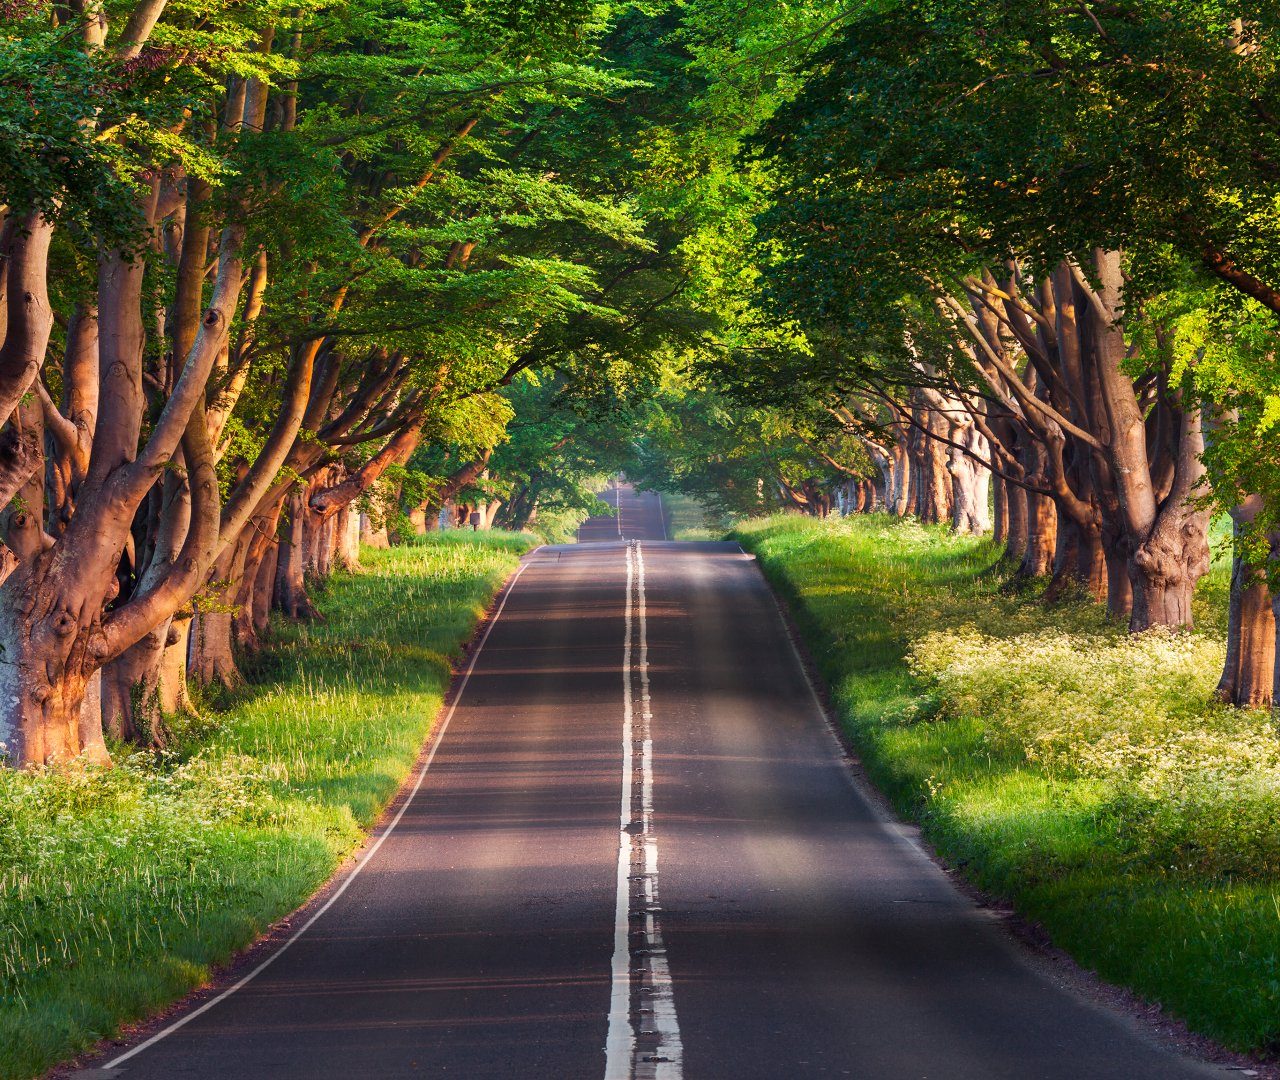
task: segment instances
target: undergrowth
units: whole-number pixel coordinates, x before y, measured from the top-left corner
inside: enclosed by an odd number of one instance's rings
[[[1280,741],[1271,715],[1223,707],[1212,699],[1222,662],[1227,568],[1220,558],[1196,596],[1197,632],[1129,635],[1092,603],[1078,601],[1049,607],[1008,581],[991,543],[877,515],[822,522],[788,515],[742,525],[735,534],[786,598],[832,693],[840,720],[875,780],[905,815],[916,818],[940,854],[982,888],[1011,900],[1084,965],[1158,1003],[1196,1029],[1242,1051],[1280,1047]]]
[[[319,595],[321,621],[275,627],[269,648],[254,664],[254,683],[228,711],[214,713],[206,702],[198,721],[174,724],[176,743],[165,753],[117,751],[114,769],[20,773],[0,769],[0,1077],[30,1077],[207,981],[212,967],[226,960],[313,893],[356,845],[407,776],[441,704],[454,660],[500,584],[532,541],[522,535],[446,533],[416,545],[363,553],[364,572],[336,577]]]

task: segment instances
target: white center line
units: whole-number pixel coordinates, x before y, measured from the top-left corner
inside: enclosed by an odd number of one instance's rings
[[[644,560],[639,541],[627,545],[627,593],[624,611],[623,761],[612,986],[604,1080],[682,1080],[682,1046],[670,972],[661,929],[658,881],[658,844],[654,829],[652,710],[650,692]],[[635,743],[640,748],[639,805],[635,806]],[[634,675],[639,674],[639,710],[635,710]]]
[[[631,675],[634,565],[630,545],[626,554],[626,593],[624,615],[622,770],[616,891],[614,947],[612,966],[611,999],[607,1035],[605,1080],[631,1080],[635,1046],[635,1039],[630,1017],[631,989],[629,931],[630,903],[630,875],[632,839],[628,830],[631,820],[633,759],[633,700]]]
[[[659,919],[660,911],[658,884],[658,844],[654,828],[652,711],[651,707],[644,563],[640,541],[635,546],[640,653],[642,768],[642,832],[644,853],[643,900],[648,999],[652,1009],[652,1031],[648,1033],[656,1037],[656,1045],[650,1038],[651,1052],[637,1062],[635,1076],[659,1080],[681,1080],[683,1051],[672,982]]]

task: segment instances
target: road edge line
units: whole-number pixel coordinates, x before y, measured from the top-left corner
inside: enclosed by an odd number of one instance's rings
[[[873,780],[862,771],[861,758],[839,725],[834,706],[827,703],[819,693],[813,677],[818,665],[807,659],[808,651],[794,618],[754,552],[748,552],[739,541],[734,541],[743,557],[756,563],[756,568],[772,600],[794,658],[799,667],[819,717],[835,745],[844,779],[891,838],[925,861],[966,902],[972,915],[994,932],[994,939],[1013,961],[1042,980],[1060,984],[1066,992],[1086,1008],[1107,1017],[1160,1052],[1199,1067],[1207,1077],[1248,1067],[1212,1059],[1193,1042],[1204,1037],[1190,1033],[1191,1046],[1170,1034],[1163,1021],[1174,1019],[1161,1012],[1157,1021],[1144,1012],[1152,1004],[1131,991],[1110,982],[1086,968],[1060,946],[1051,943],[1049,949],[1031,943],[1009,925],[988,917],[985,912],[997,910],[988,894],[946,864],[922,839],[920,826],[903,820]],[[1133,995],[1134,1004],[1118,1002],[1106,995],[1116,993]],[[1214,1046],[1213,1050],[1229,1057],[1233,1052]],[[921,834],[919,839],[909,829]]]
[[[891,837],[951,880],[938,861],[908,829],[912,827],[906,824],[887,806],[885,797],[871,781],[858,775],[851,766],[860,759],[842,732],[833,708],[829,708],[817,689],[811,664],[807,662],[798,641],[799,631],[773,584],[763,570],[756,555],[745,550],[739,542],[735,542],[744,557],[753,561],[771,599],[793,658],[811,698],[816,713],[825,731],[835,746],[842,773],[849,785],[867,806],[872,815]]]
[[[532,563],[532,557],[546,545],[540,545],[526,554],[519,567],[503,587],[500,601],[492,617],[488,621],[441,724],[432,734],[430,748],[413,784],[394,816],[323,905],[267,957],[244,976],[215,996],[160,1030],[141,1043],[105,1063],[100,1069],[115,1069],[192,1021],[241,989],[277,960],[321,918],[345,892],[393,832],[420,789],[456,710],[485,645],[504,610],[518,580]]]

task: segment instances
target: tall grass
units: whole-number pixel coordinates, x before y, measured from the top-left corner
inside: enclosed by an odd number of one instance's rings
[[[1242,1051],[1280,1049],[1280,744],[1271,715],[1221,707],[1211,697],[1222,662],[1226,569],[1221,558],[1197,595],[1198,632],[1131,637],[1083,601],[1049,608],[1009,589],[991,544],[877,516],[820,522],[790,516],[742,525],[736,533],[788,601],[832,693],[839,717],[873,777],[903,813],[918,820],[941,855],[985,889],[1010,899],[1084,965],[1162,1005],[1194,1028]]]
[[[531,541],[521,535],[452,533],[409,547],[364,552],[365,572],[335,577],[318,599],[323,621],[277,628],[269,649],[255,664],[254,685],[232,709],[185,725],[172,752],[120,754],[116,768],[98,772],[0,773],[0,1077],[29,1077],[202,984],[217,965],[311,895],[354,847],[407,776],[443,699],[452,664],[495,592]]]

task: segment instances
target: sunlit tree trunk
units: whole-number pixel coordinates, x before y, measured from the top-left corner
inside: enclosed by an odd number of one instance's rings
[[[1217,688],[1217,695],[1224,701],[1241,707],[1268,708],[1274,704],[1276,684],[1280,679],[1280,672],[1277,668],[1277,623],[1273,597],[1269,587],[1265,568],[1252,564],[1237,551],[1233,559],[1228,614],[1227,651],[1222,675]],[[1237,547],[1263,508],[1262,498],[1251,494],[1232,510],[1233,532]],[[1274,564],[1280,538],[1273,536],[1269,538],[1269,561]]]
[[[1010,534],[1009,526],[1008,483],[999,475],[992,477],[992,538],[995,543],[1001,545],[1007,545]]]
[[[349,504],[338,512],[335,525],[336,543],[334,558],[334,563],[337,568],[350,572],[358,571],[360,567],[359,543],[360,539],[360,513]]]
[[[1172,463],[1173,478],[1167,494],[1157,492],[1149,453],[1147,417],[1137,400],[1132,379],[1123,369],[1129,353],[1119,321],[1123,308],[1123,281],[1119,252],[1095,252],[1095,266],[1101,290],[1090,298],[1091,337],[1100,389],[1110,426],[1107,450],[1118,498],[1117,520],[1127,553],[1127,571],[1132,593],[1130,628],[1138,632],[1154,626],[1182,627],[1192,625],[1192,598],[1196,583],[1209,567],[1207,538],[1209,511],[1197,502],[1205,469],[1202,459],[1204,440],[1201,413],[1197,407],[1177,407],[1173,418],[1177,426]]]
[[[951,523],[953,531],[963,534],[982,535],[990,530],[990,472],[981,462],[989,457],[990,449],[985,438],[972,423],[967,424],[953,423],[948,436],[951,441],[965,447],[963,451],[954,446],[949,449],[948,466],[952,481],[952,512]]]

